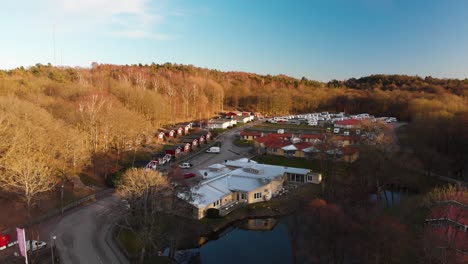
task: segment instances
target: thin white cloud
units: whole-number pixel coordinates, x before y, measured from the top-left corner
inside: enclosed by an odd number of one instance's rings
[[[122,30],[124,31],[120,31],[112,32],[111,35],[116,37],[131,38],[144,38],[158,40],[162,41],[164,40],[168,40],[172,39],[172,37],[168,35],[159,33],[155,33],[146,31],[136,30]]]
[[[125,13],[140,15],[145,15],[145,10],[148,5],[149,1],[147,0],[64,0],[60,1],[63,11],[71,13],[90,14],[97,16],[101,16],[108,17],[120,14]]]
[[[158,27],[165,21],[165,17],[151,5],[150,0],[52,0],[58,9],[59,13],[64,16],[65,21],[74,20],[79,22],[74,24],[81,24],[84,29],[94,28],[94,30],[101,30],[103,34],[117,37],[130,38],[145,38],[157,40],[165,40],[170,39],[168,35],[158,32]]]

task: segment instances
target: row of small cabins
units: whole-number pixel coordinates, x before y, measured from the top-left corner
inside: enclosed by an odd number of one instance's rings
[[[191,204],[192,208],[193,218],[200,219],[205,217],[208,209],[213,208],[218,209],[220,214],[223,216],[229,213],[241,205],[267,201],[281,193],[285,184],[303,184],[310,183],[319,184],[322,180],[322,174],[314,173],[308,169],[261,164],[251,160],[244,158],[237,160],[228,160],[221,164],[213,164],[203,170],[199,171],[204,180],[191,189],[191,194],[180,193],[178,197]]]
[[[196,131],[192,131],[192,123],[184,123],[179,125],[175,128],[169,128],[158,132],[157,137],[159,143],[166,142],[171,144],[164,145],[164,154],[169,154],[177,158],[182,155],[190,152],[207,143],[212,140],[212,136],[211,132],[204,130],[197,129]]]
[[[165,154],[169,154],[177,158],[178,157],[191,151],[196,149],[212,140],[211,132],[207,131],[199,131],[183,138],[179,142],[172,145],[165,145],[164,150]]]
[[[255,150],[257,154],[265,154],[288,157],[294,157],[310,159],[333,159],[337,161],[350,162],[354,162],[359,156],[359,152],[356,146],[359,142],[359,138],[351,136],[316,134],[311,134],[269,133],[250,131],[244,131],[240,133],[242,139],[254,142]]]

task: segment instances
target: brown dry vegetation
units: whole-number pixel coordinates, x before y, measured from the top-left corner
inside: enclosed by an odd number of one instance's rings
[[[255,111],[270,115],[319,111],[345,111],[349,113],[368,112],[377,116],[395,116],[401,120],[412,121],[407,130],[411,145],[426,170],[433,170],[434,157],[444,161],[441,170],[448,168],[457,175],[463,175],[466,163],[468,124],[468,80],[449,80],[396,75],[376,75],[368,77],[325,83],[281,75],[275,76],[236,72],[223,72],[184,65],[162,64],[122,66],[93,64],[91,68],[61,68],[38,64],[27,69],[20,68],[9,71],[0,71],[0,173],[2,189],[23,194],[26,203],[32,205],[40,193],[49,191],[61,180],[77,179],[79,174],[87,169],[87,174],[106,179],[125,167],[122,160],[128,153],[129,145],[133,148],[148,144],[152,139],[156,130],[162,126],[182,121],[210,118],[224,109],[235,109]]]

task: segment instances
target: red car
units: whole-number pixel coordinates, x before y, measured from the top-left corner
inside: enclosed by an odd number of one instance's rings
[[[194,173],[185,173],[184,176],[185,179],[191,178],[196,176],[196,174]]]
[[[1,234],[0,235],[0,247],[3,247],[8,245],[11,239],[11,236],[8,234],[5,235]]]

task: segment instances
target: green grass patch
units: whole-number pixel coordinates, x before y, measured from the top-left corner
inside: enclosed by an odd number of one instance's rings
[[[135,157],[135,167],[142,167],[146,165],[153,157],[153,152],[149,151],[145,149],[142,149],[134,153],[134,151],[129,151],[122,154],[122,157],[121,164],[124,168],[124,169],[132,167],[133,160]]]
[[[233,144],[240,147],[250,147],[254,145],[252,141],[244,140],[239,137],[237,137],[237,138],[233,140]]]
[[[320,126],[311,126],[304,124],[299,125],[289,124],[277,124],[267,123],[264,123],[253,126],[253,129],[279,129],[298,130],[319,133],[325,132],[326,130],[324,127]]]
[[[129,254],[133,256],[137,256],[140,254],[142,246],[140,242],[135,235],[135,234],[130,231],[125,229],[121,229],[117,237],[121,243],[124,248],[126,249]]]
[[[252,159],[260,163],[282,166],[301,168],[305,168],[310,169],[314,171],[320,171],[320,161],[316,160],[307,160],[303,158],[291,157],[276,156],[272,155],[268,155],[264,156],[257,156]]]

